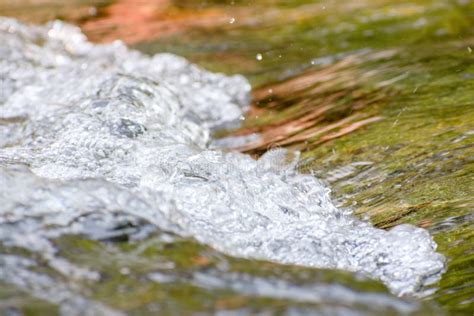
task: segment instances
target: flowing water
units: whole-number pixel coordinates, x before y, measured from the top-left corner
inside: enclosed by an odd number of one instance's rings
[[[474,8],[470,1],[416,0],[401,3],[388,0],[349,2],[334,0],[186,1],[77,0],[66,2],[16,1],[0,0],[0,13],[39,23],[58,18],[78,23],[90,38],[99,42],[122,39],[150,55],[138,53],[117,42],[103,46],[88,42],[77,28],[57,21],[43,26],[25,25],[9,18],[0,20],[0,315],[155,315],[198,314],[444,315],[473,315],[473,253],[472,128]],[[213,74],[165,51],[175,53],[215,71],[244,74],[254,87],[250,98],[250,84],[242,77]],[[238,148],[255,158],[225,148]]]
[[[51,276],[35,271],[38,265],[44,265],[69,282],[74,279],[99,280],[101,275],[92,269],[72,264],[57,253],[53,240],[65,235],[78,235],[95,240],[107,240],[121,235],[133,240],[144,239],[157,229],[191,237],[224,253],[239,257],[270,260],[281,263],[353,271],[382,281],[393,293],[422,295],[424,286],[438,280],[444,269],[444,261],[427,231],[408,225],[397,226],[387,231],[375,228],[351,215],[349,211],[335,207],[329,196],[329,189],[311,175],[297,173],[298,154],[284,150],[272,150],[256,161],[245,154],[209,148],[212,141],[209,135],[213,129],[238,124],[249,102],[249,84],[240,76],[227,77],[207,72],[174,55],[159,54],[149,58],[120,44],[96,45],[89,43],[76,27],[57,22],[44,27],[25,26],[11,19],[1,19],[0,24],[0,71],[2,78],[1,121],[1,220],[0,239],[4,250],[15,249],[23,254],[1,254],[1,280],[18,287],[34,296],[60,306],[63,313],[97,312],[112,313],[105,306],[89,303],[65,284],[56,283]],[[291,295],[300,300],[314,289],[310,286],[299,295],[289,289],[280,289],[267,280],[243,280],[230,273],[224,281],[208,273],[193,275],[193,282],[210,283],[219,288],[222,282],[232,282],[230,287],[247,291],[266,291],[277,297]],[[156,273],[154,279],[167,278]]]

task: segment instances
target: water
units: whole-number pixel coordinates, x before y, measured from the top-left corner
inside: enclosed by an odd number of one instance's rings
[[[238,124],[248,105],[250,86],[242,76],[228,77],[207,72],[174,55],[162,54],[149,57],[128,49],[119,42],[109,45],[90,44],[77,28],[58,22],[42,27],[27,26],[10,19],[0,19],[0,76],[2,83],[0,129],[0,239],[2,247],[25,249],[50,268],[70,279],[95,281],[100,277],[95,271],[72,264],[58,254],[53,240],[64,235],[79,235],[104,241],[121,235],[133,240],[146,239],[155,229],[191,237],[229,255],[314,267],[354,271],[382,281],[395,295],[424,295],[423,287],[438,280],[444,269],[444,259],[436,251],[436,245],[425,230],[407,225],[398,226],[388,231],[378,229],[352,216],[349,210],[336,208],[329,196],[330,190],[313,176],[296,172],[299,154],[282,150],[271,150],[258,160],[239,153],[217,149],[210,135],[213,130]],[[49,278],[34,271],[36,261],[6,254],[0,256],[1,279],[62,307],[64,311],[113,313],[106,308],[65,290],[58,300],[45,289],[63,289],[61,282],[49,287]],[[212,282],[196,274],[193,282]],[[229,147],[239,140],[223,142]]]

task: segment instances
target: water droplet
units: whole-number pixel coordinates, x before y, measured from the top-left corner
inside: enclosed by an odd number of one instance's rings
[[[130,274],[130,269],[127,267],[122,267],[120,270],[120,272],[122,275],[126,275]]]
[[[236,20],[233,16],[232,18],[230,18],[229,22],[230,24],[234,24]]]

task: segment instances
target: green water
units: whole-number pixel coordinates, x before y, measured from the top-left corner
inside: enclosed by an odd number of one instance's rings
[[[335,201],[383,228],[408,223],[425,227],[433,234],[440,250],[448,259],[448,268],[441,281],[431,287],[437,291],[425,298],[416,313],[420,315],[441,314],[470,315],[474,313],[474,178],[474,5],[471,1],[426,0],[404,1],[292,1],[276,0],[246,1],[208,1],[202,2],[180,0],[173,3],[180,9],[195,10],[215,9],[236,18],[234,23],[214,28],[190,31],[134,45],[146,53],[168,51],[182,55],[211,70],[245,74],[256,88],[266,87],[270,90],[275,82],[290,82],[294,77],[309,76],[309,83],[303,87],[293,86],[262,100],[257,106],[263,111],[247,118],[241,131],[220,131],[221,135],[249,130],[263,131],[270,126],[296,120],[327,103],[332,108],[323,119],[270,144],[298,149],[303,152],[302,171],[311,172],[330,183]],[[83,240],[77,237],[62,238],[56,242],[61,254],[76,264],[87,266],[101,273],[101,282],[75,285],[83,295],[134,315],[212,313],[219,311],[286,313],[295,309],[308,312],[349,309],[371,315],[396,315],[397,311],[388,308],[381,310],[366,304],[349,304],[335,300],[319,303],[253,294],[198,284],[191,277],[197,272],[217,274],[218,278],[234,273],[285,282],[301,288],[306,284],[335,284],[364,293],[390,294],[376,281],[361,280],[345,272],[310,269],[228,257],[191,240],[168,236],[163,231],[140,243],[121,240],[105,242]],[[328,126],[353,115],[359,118],[380,117],[381,119],[335,140],[322,142],[318,134],[286,144],[285,139],[304,134],[308,129]],[[0,311],[13,307],[29,315],[54,314],[58,309],[9,287],[0,285]],[[47,12],[21,9],[7,1],[0,1],[1,13],[41,22],[51,18],[51,12],[71,12],[63,6],[54,6]],[[152,272],[159,272],[161,282],[151,282],[147,276]],[[325,70],[332,74],[321,81],[317,79]],[[80,1],[79,7],[92,2]]]

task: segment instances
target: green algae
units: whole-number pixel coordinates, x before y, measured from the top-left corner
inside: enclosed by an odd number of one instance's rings
[[[0,315],[18,315],[21,311],[21,315],[29,316],[38,315],[49,315],[54,316],[60,314],[56,306],[30,296],[30,295],[4,283],[0,283]]]
[[[112,242],[85,240],[75,236],[64,236],[55,241],[61,256],[79,266],[86,266],[100,273],[100,280],[93,284],[83,283],[84,292],[92,299],[102,302],[113,308],[135,315],[150,315],[156,313],[163,315],[170,315],[196,313],[214,313],[220,311],[254,313],[286,314],[292,310],[297,310],[311,312],[349,308],[367,315],[377,315],[380,311],[380,307],[372,307],[367,304],[340,302],[336,299],[329,299],[323,303],[306,299],[296,300],[289,297],[272,297],[270,292],[253,293],[251,285],[247,290],[234,290],[223,285],[216,284],[216,280],[225,279],[226,275],[240,275],[238,279],[249,280],[255,278],[269,282],[289,284],[296,291],[306,286],[339,287],[360,294],[390,296],[384,286],[378,282],[341,271],[322,270],[229,257],[194,241],[164,233],[160,233],[144,241],[132,242]],[[421,315],[440,311],[434,306],[425,304],[415,308],[411,314]],[[388,315],[397,315],[404,314],[391,307],[385,307],[384,312]],[[211,277],[210,281],[198,282],[197,274]],[[407,305],[411,300],[406,300]]]

